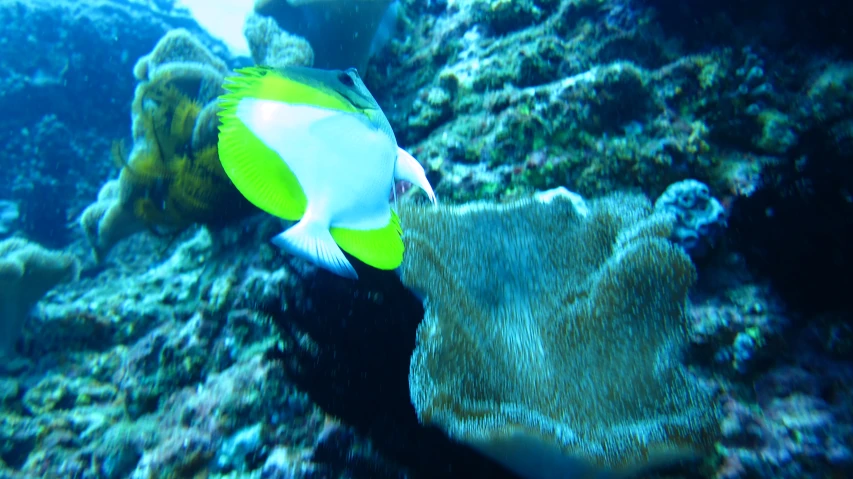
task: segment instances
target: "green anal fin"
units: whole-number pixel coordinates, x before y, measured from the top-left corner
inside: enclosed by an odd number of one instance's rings
[[[369,266],[382,270],[394,270],[402,263],[404,248],[401,236],[402,232],[397,214],[392,209],[390,221],[385,227],[371,230],[357,230],[332,227],[330,231],[333,238],[341,249]]]

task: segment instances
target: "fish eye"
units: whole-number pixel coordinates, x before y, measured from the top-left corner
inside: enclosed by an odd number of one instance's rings
[[[350,70],[348,70],[344,72],[341,72],[338,76],[339,81],[345,85],[350,87],[354,87],[355,83],[351,75],[349,74]]]

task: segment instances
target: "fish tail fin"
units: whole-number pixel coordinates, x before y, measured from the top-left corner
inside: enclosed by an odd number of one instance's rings
[[[405,180],[422,189],[428,196],[431,202],[436,203],[436,197],[434,192],[426,177],[424,169],[416,159],[410,154],[404,150],[398,147],[397,159],[395,164],[394,175],[395,180]]]
[[[319,222],[302,220],[290,228],[273,238],[272,242],[277,246],[290,253],[312,262],[334,273],[347,278],[357,279],[357,273],[336,243],[331,234],[328,227]]]
[[[331,234],[337,244],[345,251],[371,267],[383,270],[394,270],[402,263],[404,248],[401,236],[402,232],[398,215],[391,209],[389,223],[381,228],[369,230],[360,230],[331,227]]]

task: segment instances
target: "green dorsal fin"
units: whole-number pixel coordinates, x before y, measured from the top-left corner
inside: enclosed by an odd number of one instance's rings
[[[219,128],[219,157],[225,172],[243,196],[257,207],[273,215],[289,220],[299,220],[304,214],[307,204],[307,199],[302,188],[294,174],[277,152],[265,145],[237,116],[237,109],[241,100],[245,98],[256,98],[257,93],[272,94],[272,86],[265,84],[264,79],[274,77],[265,73],[266,69],[258,68],[238,70],[243,76],[234,77],[223,86],[228,92],[220,97],[221,109],[219,113],[221,124]]]
[[[240,76],[229,77],[225,87],[232,95],[236,95],[240,98],[251,98],[280,101],[285,103],[310,105],[340,111],[354,113],[361,111],[349,100],[325,84],[318,75],[329,74],[330,72],[305,73],[312,71],[308,69],[290,68],[284,68],[280,70],[261,66],[254,66],[235,70]]]
[[[371,230],[356,230],[332,227],[330,231],[333,238],[341,249],[368,265],[381,270],[393,270],[401,265],[403,257],[404,247],[401,236],[402,232],[397,214],[392,209],[389,224],[382,228]]]

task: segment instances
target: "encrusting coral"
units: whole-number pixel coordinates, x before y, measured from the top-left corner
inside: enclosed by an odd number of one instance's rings
[[[73,280],[79,272],[79,262],[73,255],[46,249],[39,245],[20,238],[11,238],[0,242],[0,357],[11,352],[20,334],[29,311],[43,295],[59,283],[66,280]]]
[[[709,395],[692,380],[677,356],[687,337],[684,309],[687,293],[696,273],[686,252],[669,242],[671,218],[655,215],[647,199],[637,196],[616,195],[588,203],[563,189],[533,199],[499,205],[478,203],[462,206],[401,206],[400,215],[407,251],[400,273],[404,285],[424,296],[425,317],[418,329],[418,343],[410,365],[410,395],[421,422],[440,426],[450,437],[472,445],[528,478],[553,477],[546,474],[583,464],[632,472],[667,459],[707,452],[716,433],[716,411]]]
[[[216,144],[218,123],[216,99],[228,70],[227,66],[210,52],[185,30],[173,30],[164,36],[150,54],[141,58],[133,70],[139,82],[132,105],[132,129],[133,145],[128,153],[118,144],[113,151],[113,156],[123,167],[117,182],[103,189],[97,202],[86,209],[81,217],[81,223],[98,257],[102,257],[115,243],[128,235],[146,228],[162,233],[176,233],[195,223],[214,225],[242,216],[253,210],[231,183],[221,168]]]

